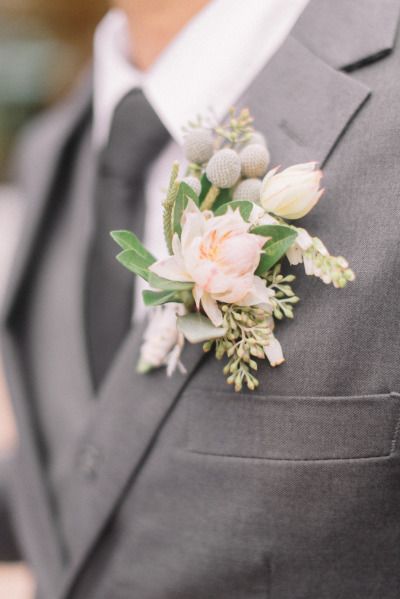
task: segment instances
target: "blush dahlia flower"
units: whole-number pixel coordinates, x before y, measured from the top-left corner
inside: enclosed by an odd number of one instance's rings
[[[228,210],[224,215],[216,216],[207,211],[201,212],[192,201],[185,210],[182,220],[182,231],[181,238],[175,233],[173,240],[173,255],[151,265],[150,270],[159,276],[170,280],[184,282],[194,282],[193,295],[198,309],[202,307],[209,318],[215,326],[220,326],[224,320],[218,302],[235,304],[243,306],[261,305],[272,310],[270,300],[275,293],[266,287],[265,281],[254,274],[259,262],[261,250],[268,238],[249,233],[250,224],[243,220],[239,210]]]

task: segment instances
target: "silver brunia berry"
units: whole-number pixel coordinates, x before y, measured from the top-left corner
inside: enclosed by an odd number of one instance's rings
[[[240,152],[241,168],[242,176],[251,178],[256,177],[262,177],[266,174],[270,160],[270,156],[266,147],[260,144],[249,144]]]
[[[262,183],[260,179],[254,178],[250,178],[242,181],[238,184],[233,193],[233,200],[248,200],[259,204]]]
[[[213,153],[213,139],[211,131],[199,128],[197,129],[192,129],[185,135],[183,145],[184,152],[186,157],[189,162],[201,165],[207,162],[211,157]]]
[[[241,162],[239,156],[234,150],[227,148],[217,151],[211,158],[206,168],[206,174],[209,181],[215,186],[222,189],[232,187],[238,180],[240,176],[241,166]]]

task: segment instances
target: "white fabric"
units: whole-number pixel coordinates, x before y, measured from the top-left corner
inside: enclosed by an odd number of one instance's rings
[[[94,143],[98,149],[106,143],[115,107],[125,94],[135,87],[141,87],[160,118],[172,136],[172,140],[150,168],[145,192],[147,210],[144,243],[158,258],[165,256],[160,207],[169,178],[171,165],[174,160],[184,163],[181,147],[183,126],[190,120],[210,112],[219,120],[224,116],[283,42],[309,0],[211,0],[209,4],[193,18],[163,52],[152,67],[146,72],[139,71],[129,60],[128,30],[125,15],[117,9],[109,11],[97,28],[94,49]],[[145,285],[141,280],[136,286],[135,319],[141,319],[146,312],[140,294]]]

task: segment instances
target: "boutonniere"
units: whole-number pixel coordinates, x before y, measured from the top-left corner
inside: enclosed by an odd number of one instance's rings
[[[254,130],[248,109],[237,115],[231,110],[227,124],[208,129],[198,123],[186,130],[184,149],[189,163],[185,175],[181,179],[178,164],[173,164],[169,187],[162,207],[164,232],[168,257],[158,260],[145,248],[134,234],[128,231],[114,231],[110,234],[123,250],[116,258],[128,269],[148,282],[149,289],[142,293],[145,304],[154,308],[144,339],[138,368],[142,373],[166,364],[169,375],[177,368],[184,369],[180,357],[184,342],[203,343],[204,351],[215,350],[216,359],[227,359],[223,370],[227,380],[238,392],[244,384],[252,391],[258,386],[257,372],[260,360],[266,360],[274,367],[284,362],[283,351],[275,333],[277,321],[294,316],[294,309],[299,300],[292,288],[295,276],[281,269],[285,260],[291,266],[303,263],[306,274],[318,277],[325,283],[340,289],[355,278],[345,258],[332,256],[321,241],[293,223],[307,214],[317,203],[324,191],[320,187],[322,173],[314,163],[298,164],[282,170],[278,168],[269,169],[270,157],[263,135]]]

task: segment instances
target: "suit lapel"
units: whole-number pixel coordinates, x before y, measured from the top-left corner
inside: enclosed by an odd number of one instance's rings
[[[91,76],[87,76],[70,97],[61,105],[52,111],[51,115],[46,115],[46,121],[40,125],[41,140],[37,140],[35,128],[31,131],[31,135],[27,134],[28,141],[21,149],[21,154],[18,158],[20,162],[20,167],[22,183],[22,191],[26,196],[26,209],[20,242],[13,267],[4,309],[5,320],[9,322],[17,306],[25,277],[35,259],[35,253],[38,243],[41,229],[46,213],[46,208],[52,196],[52,189],[60,171],[59,167],[65,156],[68,146],[82,119],[89,108],[92,90],[91,81]],[[39,143],[40,149],[39,153],[34,146]]]
[[[25,281],[34,260],[42,226],[45,222],[46,212],[55,179],[69,142],[89,104],[91,82],[86,81],[73,98],[54,111],[51,116],[46,116],[47,126],[41,125],[39,142],[33,129],[26,146],[21,149],[21,171],[23,187],[27,193],[27,208],[21,237],[5,304],[5,323],[2,347],[8,382],[18,422],[20,446],[17,478],[15,476],[17,513],[20,520],[29,515],[29,520],[21,525],[21,530],[30,532],[23,540],[26,556],[33,564],[36,571],[46,573],[46,578],[37,582],[47,596],[54,597],[56,585],[62,569],[63,556],[59,537],[51,517],[52,509],[43,474],[35,417],[32,408],[24,370],[14,333],[14,325],[21,325],[20,301],[24,298]],[[39,143],[40,153],[35,147]]]
[[[399,0],[334,0],[311,0],[292,30],[292,35],[314,54],[336,69],[351,71],[366,65],[390,53],[394,46],[398,26],[400,7]]]
[[[71,477],[70,494],[66,499],[65,510],[66,535],[72,551],[73,559],[59,596],[67,596],[93,545],[121,500],[125,490],[132,482],[157,440],[157,434],[203,357],[201,347],[187,345],[182,359],[189,370],[185,376],[177,374],[168,380],[163,369],[146,376],[135,374],[134,366],[137,359],[141,333],[139,329],[130,334],[115,361],[100,392],[99,405],[84,437],[84,445],[78,451],[76,468]],[[266,134],[274,163],[284,165],[311,160],[324,164],[369,96],[370,90],[349,76],[336,70],[306,47],[299,39],[304,30],[298,26],[248,89],[237,105],[249,105],[256,120],[257,127]],[[317,2],[312,1],[308,9],[310,17]],[[329,13],[325,12],[324,18],[329,24]],[[91,466],[87,468],[88,455]]]
[[[248,89],[239,104],[249,106],[256,124],[266,135],[272,158],[272,164],[286,166],[301,162],[316,161],[323,165],[339,139],[369,96],[370,91],[366,86],[347,75],[334,69],[309,50],[291,34],[283,45]]]

